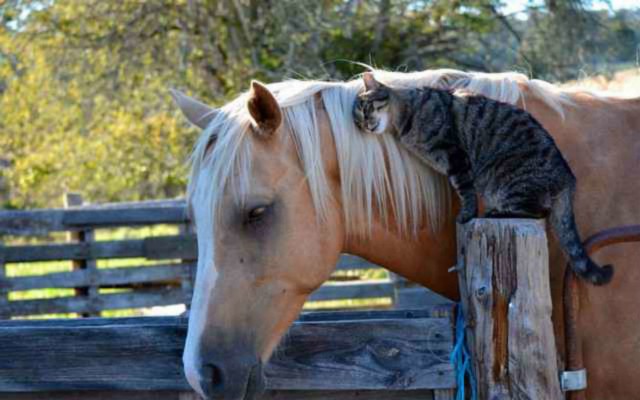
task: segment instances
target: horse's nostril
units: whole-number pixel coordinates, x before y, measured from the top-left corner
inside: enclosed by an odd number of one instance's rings
[[[210,365],[211,371],[211,380],[213,388],[217,389],[221,389],[223,385],[223,377],[222,370],[218,367],[214,365]]]

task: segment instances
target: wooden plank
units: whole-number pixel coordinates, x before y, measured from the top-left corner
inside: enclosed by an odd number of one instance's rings
[[[548,265],[549,259],[544,224],[537,220],[501,219],[475,219],[462,226],[458,225],[458,264],[462,305],[467,321],[467,342],[473,356],[474,369],[477,379],[479,400],[500,399],[563,399],[559,384],[554,334],[551,319],[552,305],[551,301]]]
[[[84,297],[65,297],[36,300],[29,300],[11,301],[7,303],[7,308],[12,316],[36,315],[40,314],[61,313],[84,313],[93,310],[105,310],[147,307],[165,305],[182,304],[189,300],[184,297],[184,294],[180,288],[168,288],[164,289],[147,289],[121,293],[102,294],[92,300]]]
[[[456,389],[438,389],[433,391],[433,400],[455,400],[456,398]]]
[[[429,390],[404,390],[400,391],[384,390],[374,391],[376,390],[350,391],[328,391],[270,391],[264,394],[260,399],[285,400],[298,400],[302,399],[309,400],[400,400],[433,400],[433,391]]]
[[[71,261],[73,270],[84,270],[85,274],[89,276],[89,282],[93,281],[93,277],[97,269],[97,264],[96,260],[88,259]],[[73,242],[94,242],[94,231],[91,229],[85,229],[75,232],[67,232],[68,241]],[[81,287],[77,287],[75,290],[77,296],[83,296],[92,299],[98,296],[98,287],[90,283]],[[74,207],[83,205],[83,200],[81,194],[71,193],[66,193],[64,197],[64,204],[65,208]],[[95,310],[90,310],[89,312],[80,314],[83,317],[87,317],[100,316],[99,311]]]
[[[57,326],[57,321],[30,321],[21,326],[15,321],[0,322],[0,392],[16,392],[78,390],[190,390],[183,376],[181,356],[186,332],[186,320],[182,318],[162,318],[162,323],[154,322],[155,318],[140,318],[118,323],[93,326],[82,321],[74,326],[71,320]],[[303,389],[308,390],[368,390],[449,388],[454,386],[454,372],[447,359],[453,343],[450,321],[446,318],[423,318],[415,319],[309,322],[295,323],[266,369],[268,388],[279,390]]]
[[[110,287],[153,282],[179,282],[185,274],[188,274],[191,269],[195,268],[194,264],[162,264],[152,266],[99,269],[94,274],[90,274],[85,270],[81,270],[34,276],[8,278],[4,281],[0,282],[0,286],[10,290],[24,290],[48,288],[73,288],[94,285],[104,287]]]
[[[114,258],[126,258],[143,257],[149,259],[168,259],[193,258],[197,256],[197,243],[194,235],[185,235],[183,236],[163,236],[151,237],[143,239],[93,242],[72,244],[54,244],[40,245],[8,246],[4,248],[5,262],[22,262],[95,259]]]
[[[58,391],[42,392],[0,393],[0,399],[23,400],[202,400],[188,392],[174,391],[116,391],[94,390],[79,390],[77,391]]]
[[[453,314],[453,303],[449,304],[445,304],[428,306],[419,309],[409,310],[387,310],[365,311],[338,311],[326,312],[322,311],[304,312],[298,318],[299,321],[308,322],[356,320],[385,319],[405,319],[428,318],[452,318]]]
[[[3,242],[0,240],[0,320],[11,317],[7,307],[8,301],[8,293],[9,291],[4,284],[7,280],[6,275],[6,271],[4,259],[5,255]]]
[[[193,392],[166,391],[66,391],[64,392],[24,393],[12,393],[6,396],[0,393],[0,398],[9,398],[15,400],[85,400],[89,398],[93,400],[201,400],[201,398]],[[381,391],[268,391],[258,399],[262,400],[298,400],[302,399],[313,400],[434,400],[433,391],[428,390],[393,391],[379,390]]]
[[[397,309],[412,309],[438,304],[452,303],[453,301],[426,288],[418,286],[414,287],[406,287],[400,288],[396,285],[395,290],[394,307]]]
[[[9,246],[5,248],[7,262],[27,262],[61,260],[80,260],[100,258],[116,258],[147,257],[151,259],[176,258],[183,258],[187,260],[197,260],[197,243],[194,233],[174,236],[160,236],[137,240],[102,241],[89,245],[49,244],[43,245]],[[337,269],[346,270],[368,269],[380,267],[359,257],[347,254],[343,254],[338,262]]]
[[[343,299],[381,298],[393,296],[393,284],[385,280],[380,281],[345,282],[321,286],[321,287],[310,295],[307,301],[321,301]]]
[[[372,263],[365,259],[354,255],[343,253],[340,258],[336,267],[337,270],[357,270],[370,269],[383,268],[376,264]]]
[[[453,314],[453,305],[438,305],[415,310],[348,311],[321,312],[315,311],[302,313],[298,318],[297,322],[326,322],[374,320],[388,320],[395,319],[399,320],[433,318],[451,318]],[[0,321],[0,329],[6,328],[49,327],[57,329],[83,327],[114,326],[134,326],[144,322],[144,326],[155,325],[187,324],[188,319],[184,317],[166,316],[162,317],[147,317],[143,318],[137,317],[109,318],[67,319],[25,320],[8,320]]]
[[[413,319],[400,322],[396,320],[354,321],[304,323],[305,329],[293,329],[286,335],[284,352],[276,352],[267,367],[268,375],[275,378],[270,387],[276,389],[301,390],[322,390],[376,389],[399,390],[445,388],[454,386],[454,382],[447,374],[452,371],[448,358],[453,340],[449,319]],[[358,382],[359,387],[353,387],[353,382]],[[313,381],[308,380],[312,375]]]
[[[131,278],[131,283],[137,283],[181,279],[181,274],[194,275],[197,261],[188,259],[181,262],[182,268],[175,264],[167,264],[154,266],[140,267],[133,267],[106,269],[97,269],[96,276],[93,280],[86,274],[79,271],[59,273],[53,273],[44,275],[10,278],[4,283],[0,281],[0,287],[6,287],[12,290],[22,290],[53,287],[68,288],[86,286],[96,284],[101,286],[110,285],[124,284],[128,283],[125,278],[124,274],[130,274]],[[12,254],[14,258],[20,257],[20,254],[27,250],[23,250]],[[172,269],[172,272],[163,271],[165,269]],[[348,270],[355,269],[350,264]],[[149,279],[144,276],[149,274]],[[0,249],[0,255],[4,253]]]
[[[0,212],[0,235],[46,235],[51,232],[92,228],[145,225],[167,223],[183,223],[188,220],[184,200],[170,200],[166,201],[140,202],[136,203],[121,203],[85,206],[80,208],[60,209],[47,209],[24,211],[9,210]]]
[[[185,266],[181,279],[181,285],[185,298],[192,299],[193,289],[195,285],[195,281],[197,269],[197,254],[195,254],[191,257],[187,258],[181,260],[181,265]],[[189,222],[179,225],[180,235],[192,235],[196,236],[196,232],[195,225]],[[190,300],[189,302],[185,304],[186,312],[188,312],[191,306]]]
[[[6,282],[0,281],[0,287],[5,287],[14,290],[22,290],[54,287],[69,288],[85,286],[96,284],[102,286],[128,283],[124,277],[120,277],[122,273],[131,274],[131,283],[149,282],[166,280],[181,279],[183,273],[194,279],[191,275],[195,274],[197,260],[186,259],[182,261],[183,268],[178,268],[173,264],[151,267],[132,267],[113,269],[100,269],[96,271],[96,276],[92,279],[86,274],[79,271],[24,277],[8,278]],[[119,256],[111,251],[109,258],[119,258],[134,257],[130,254],[140,254],[151,251],[158,246],[154,243],[145,250],[145,246],[139,243],[132,245],[123,244],[121,248],[127,253]],[[182,246],[193,246],[193,238],[189,237],[188,242],[179,244],[168,250],[163,250],[162,254],[155,252],[153,258],[174,258],[170,255],[181,253],[191,253],[190,249],[185,250]],[[46,245],[45,249],[52,249],[47,258],[62,257],[73,251],[66,248],[61,250],[58,245]],[[12,262],[16,262],[27,253],[34,248],[30,246],[14,246],[17,250],[11,250]],[[40,257],[49,250],[37,249],[35,254],[28,255],[32,259],[23,261],[34,262],[33,258]],[[168,268],[175,270],[168,275],[160,268]],[[80,257],[82,252],[77,251],[75,256]],[[350,264],[348,270],[357,269]],[[103,252],[107,250],[99,249],[95,251]],[[0,250],[0,255],[4,255],[4,251]],[[90,252],[93,250],[83,250],[83,252]],[[144,275],[149,274],[148,280]],[[148,240],[149,243],[155,240]],[[113,245],[109,249],[113,249]]]

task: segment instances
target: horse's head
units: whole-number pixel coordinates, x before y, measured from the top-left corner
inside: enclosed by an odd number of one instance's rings
[[[263,366],[281,337],[299,313],[308,295],[325,281],[332,272],[343,246],[342,222],[340,207],[331,196],[323,197],[325,211],[319,219],[303,165],[305,155],[298,152],[301,147],[295,143],[283,111],[270,91],[258,82],[253,82],[249,93],[217,111],[178,93],[173,94],[187,119],[206,130],[194,153],[194,171],[190,187],[190,202],[198,236],[199,254],[197,275],[189,321],[188,335],[183,359],[186,377],[193,388],[206,398],[243,399],[251,398],[263,388]],[[337,167],[335,156],[327,153],[323,164],[336,173],[323,175],[328,188],[337,185]],[[331,143],[315,143],[327,149],[335,148]]]
[[[178,93],[175,99],[189,120],[204,130],[194,152],[189,197],[198,236],[198,267],[184,356],[185,372],[190,384],[206,398],[251,399],[263,386],[262,367],[282,336],[300,311],[308,295],[329,278],[342,251],[351,252],[368,258],[419,282],[432,283],[450,281],[445,269],[427,274],[423,265],[425,258],[450,260],[442,241],[436,246],[415,246],[416,241],[406,239],[412,233],[429,235],[446,216],[449,194],[446,180],[415,160],[388,135],[363,135],[357,131],[352,116],[352,104],[364,85],[359,79],[349,82],[290,81],[264,86],[254,81],[249,92],[216,110]]]

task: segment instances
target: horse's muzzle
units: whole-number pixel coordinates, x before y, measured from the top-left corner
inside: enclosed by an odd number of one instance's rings
[[[235,359],[231,356],[226,358],[219,358],[212,362],[207,362],[201,367],[200,374],[200,386],[206,400],[254,400],[264,391],[265,385],[265,380],[261,361],[257,358],[249,359],[245,358]]]

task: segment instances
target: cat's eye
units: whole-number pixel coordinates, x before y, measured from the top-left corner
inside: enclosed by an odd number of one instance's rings
[[[373,104],[375,109],[378,110],[379,110],[387,106],[388,102],[386,100],[384,101],[374,101]]]

